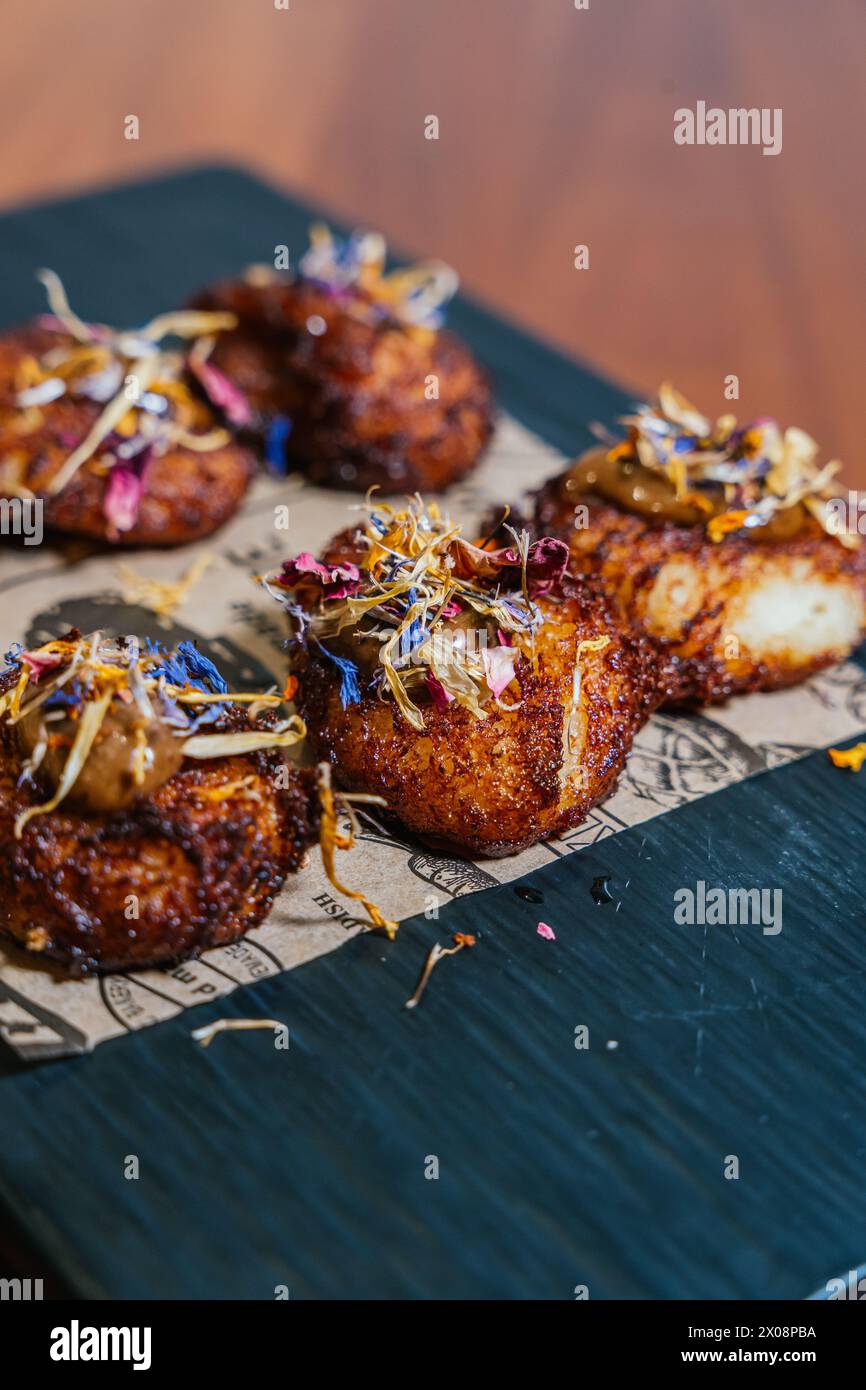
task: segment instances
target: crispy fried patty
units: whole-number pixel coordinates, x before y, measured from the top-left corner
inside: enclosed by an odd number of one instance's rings
[[[536,636],[537,664],[523,656],[516,662],[516,678],[501,695],[501,703],[518,707],[508,711],[488,703],[488,718],[480,720],[456,702],[440,713],[431,703],[423,706],[426,728],[419,733],[406,722],[393,702],[362,686],[360,703],[341,707],[339,676],[333,664],[310,649],[294,668],[300,679],[298,704],[316,752],[333,763],[337,780],[348,789],[383,795],[392,814],[427,843],[466,854],[493,857],[507,855],[580,823],[594,806],[612,790],[624,766],[634,737],[658,700],[656,657],[649,642],[616,629],[603,599],[588,586],[565,580],[559,594],[537,600],[547,620]],[[578,642],[604,636],[611,640],[605,650],[581,654],[579,681],[574,680]],[[326,557],[331,564],[352,554],[351,539],[338,537]]]
[[[139,968],[198,955],[203,949],[232,942],[263,920],[288,874],[296,871],[317,835],[319,813],[314,771],[290,770],[276,786],[277,772],[284,764],[280,752],[271,750],[204,761],[186,760],[178,773],[124,812],[103,815],[87,814],[61,807],[29,821],[19,842],[13,835],[14,820],[23,810],[46,800],[46,790],[28,779],[17,787],[22,768],[13,728],[0,727],[0,929],[31,950],[61,961],[73,974]],[[241,715],[236,726],[250,728]]]
[[[286,460],[318,485],[359,490],[378,485],[389,492],[412,491],[439,492],[472,469],[492,432],[493,402],[488,378],[459,339],[447,331],[408,330],[388,317],[370,320],[371,303],[359,289],[336,294],[311,281],[303,280],[255,286],[242,280],[217,284],[198,296],[195,307],[230,311],[238,317],[238,329],[220,336],[211,359],[244,392],[256,412],[255,433],[264,438],[275,416],[289,417],[292,427],[285,444]]]
[[[14,407],[17,369],[26,356],[40,356],[55,346],[69,346],[74,341],[67,334],[37,327],[26,327],[0,335],[0,498],[14,494],[4,487],[5,477],[15,478],[43,502],[44,525],[50,529],[127,546],[168,546],[186,543],[211,534],[235,513],[254,473],[254,461],[248,450],[235,443],[203,453],[179,445],[151,459],[138,516],[131,530],[112,535],[103,509],[107,476],[91,458],[56,497],[46,490],[58,470],[91,429],[105,405],[69,395],[26,412]],[[212,415],[208,429],[218,426]]]
[[[535,532],[556,535],[569,542],[572,572],[597,576],[621,621],[639,624],[657,645],[663,657],[666,698],[669,703],[719,702],[734,694],[790,686],[847,656],[866,631],[866,548],[849,551],[808,516],[798,534],[782,542],[758,542],[733,533],[716,544],[709,540],[704,527],[653,522],[588,492],[575,495],[568,487],[570,470],[543,487],[535,499]],[[577,504],[586,506],[585,524],[575,525]]]

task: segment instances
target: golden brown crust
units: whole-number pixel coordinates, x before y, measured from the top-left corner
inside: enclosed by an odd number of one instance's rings
[[[542,488],[536,498],[534,527],[537,534],[554,534],[570,544],[570,571],[597,577],[621,621],[639,625],[653,639],[662,654],[667,703],[720,702],[734,694],[786,687],[845,657],[863,634],[866,618],[866,550],[847,550],[809,517],[798,535],[779,543],[753,542],[733,533],[717,544],[710,541],[703,526],[658,524],[589,493],[574,494],[568,487],[570,470]],[[806,599],[814,603],[818,625],[823,595],[833,608],[843,607],[843,623],[826,621],[826,641],[806,639]],[[779,605],[779,637],[775,640],[765,613],[776,597]],[[803,601],[801,635],[785,609]],[[753,599],[766,593],[761,621],[756,623]],[[587,509],[575,526],[577,505]],[[848,641],[838,636],[840,630],[851,634]]]
[[[16,371],[24,356],[41,354],[54,345],[71,342],[67,335],[36,327],[26,327],[0,336],[0,461],[11,456],[21,465],[15,471],[19,481],[43,501],[45,527],[122,546],[170,546],[187,543],[207,536],[228,521],[240,505],[256,467],[249,451],[233,442],[215,450],[200,452],[179,446],[151,459],[137,520],[130,530],[112,535],[104,509],[106,476],[93,461],[84,464],[68,485],[56,496],[48,495],[48,485],[70,453],[86,437],[104,407],[86,399],[65,397],[37,408],[26,431],[21,428],[27,417],[13,406]],[[209,420],[208,429],[218,423],[203,404],[200,409]],[[0,472],[0,498],[5,495]]]
[[[278,751],[268,751],[201,762],[187,759],[179,772],[124,813],[92,816],[63,808],[32,818],[17,841],[12,828],[21,811],[44,800],[45,792],[28,779],[17,787],[22,765],[9,726],[0,730],[0,929],[27,948],[63,962],[72,973],[140,968],[196,955],[208,947],[231,943],[264,919],[288,873],[296,871],[317,834],[318,808],[313,772],[293,769],[276,777],[284,762]],[[234,787],[217,801],[204,793]]]
[[[332,761],[337,779],[347,789],[383,795],[392,814],[426,842],[466,854],[494,857],[510,854],[577,824],[613,789],[637,733],[658,700],[656,659],[649,642],[617,630],[602,599],[588,586],[565,581],[560,594],[538,600],[547,620],[536,637],[537,665],[522,656],[516,664],[516,680],[501,694],[502,703],[521,707],[511,711],[488,705],[489,717],[479,721],[468,709],[452,704],[444,712],[424,704],[425,729],[419,733],[406,722],[393,702],[363,688],[361,702],[343,710],[335,667],[313,649],[303,654],[294,669],[300,678],[298,706],[317,754]],[[572,739],[567,741],[565,724],[573,702],[575,661],[579,641],[608,636],[606,650],[581,654],[578,710]],[[358,556],[349,531],[333,541],[324,559],[331,563]]]
[[[259,286],[236,280],[215,285],[198,297],[196,307],[229,311],[238,315],[238,329],[220,337],[212,359],[244,392],[256,412],[256,430],[261,437],[275,415],[290,417],[293,426],[286,445],[288,462],[318,485],[365,490],[376,483],[387,491],[441,492],[474,467],[492,432],[493,404],[489,380],[463,343],[451,333],[407,330],[392,320],[370,322],[347,311],[355,302],[367,309],[369,301],[356,290],[339,296],[308,280]],[[437,377],[439,399],[427,399],[428,378]],[[325,331],[311,334],[307,324],[319,319]]]

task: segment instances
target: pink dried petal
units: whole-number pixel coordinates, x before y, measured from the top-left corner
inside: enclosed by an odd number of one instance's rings
[[[539,922],[537,925],[537,934],[546,940],[556,940],[555,934],[552,928],[547,924],[543,922]]]
[[[316,560],[314,556],[308,552],[302,552],[292,560],[284,562],[279,581],[284,588],[292,588],[307,579],[314,578],[322,582],[323,598],[331,600],[343,598],[354,595],[361,586],[360,572],[357,566],[350,562],[329,567]]]
[[[284,562],[282,570],[282,580],[288,585],[298,580],[301,575],[315,574],[326,580],[330,580],[330,571],[327,566],[320,562],[309,552],[302,552],[293,559]]]
[[[147,473],[152,454],[151,446],[146,446],[131,459],[116,462],[109,471],[103,502],[103,510],[113,534],[125,533],[132,529],[138,518]]]
[[[553,537],[544,537],[530,545],[527,554],[527,584],[531,595],[544,595],[561,579],[567,567],[569,556],[567,543]],[[504,570],[520,570],[520,560],[517,550],[509,546],[495,551],[485,551],[458,537],[452,544],[452,551],[455,561],[454,575],[463,578],[495,578]]]
[[[428,672],[426,679],[426,685],[435,707],[440,713],[446,711],[449,704],[453,701],[454,697],[432,673]]]
[[[43,653],[22,651],[20,655],[20,661],[27,666],[33,682],[37,683],[45,673],[56,668],[64,663],[65,658],[60,653]]]
[[[481,652],[487,685],[494,696],[498,697],[514,678],[514,666],[519,654],[517,648],[506,646],[499,646],[495,648],[484,647]]]
[[[356,594],[361,585],[360,576],[356,579],[349,576],[339,576],[345,580],[343,584],[338,583],[334,586],[327,586],[324,596],[326,600],[333,600],[340,599],[352,596]]]
[[[543,537],[529,547],[527,559],[527,581],[530,593],[538,595],[547,593],[564,576],[569,560],[569,551],[567,543],[553,537]]]
[[[198,380],[212,404],[221,409],[230,423],[239,428],[248,425],[252,417],[251,408],[245,396],[224,373],[210,363],[191,354],[188,360],[189,369]]]

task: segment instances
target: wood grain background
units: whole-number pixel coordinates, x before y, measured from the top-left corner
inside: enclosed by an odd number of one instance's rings
[[[722,411],[725,374],[740,376],[742,413],[767,413],[804,426],[847,463],[850,480],[866,485],[861,433],[863,344],[866,333],[863,151],[866,99],[862,73],[866,20],[859,0],[593,0],[584,12],[570,0],[291,0],[285,12],[266,0],[76,0],[4,0],[0,20],[0,203],[7,207],[202,159],[234,159],[358,222],[379,226],[403,247],[452,260],[469,290],[644,394],[669,375],[708,412]],[[673,140],[673,111],[703,98],[709,105],[783,108],[783,151],[773,159],[754,147],[677,147]],[[575,244],[590,246],[590,270],[573,269]],[[441,123],[438,142],[424,139],[424,119],[434,113]],[[140,140],[123,139],[124,116],[140,119]]]

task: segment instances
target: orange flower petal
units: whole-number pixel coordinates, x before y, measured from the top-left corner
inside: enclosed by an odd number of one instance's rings
[[[866,742],[861,742],[848,749],[828,749],[828,755],[835,767],[847,768],[854,772],[859,772],[866,757]]]

